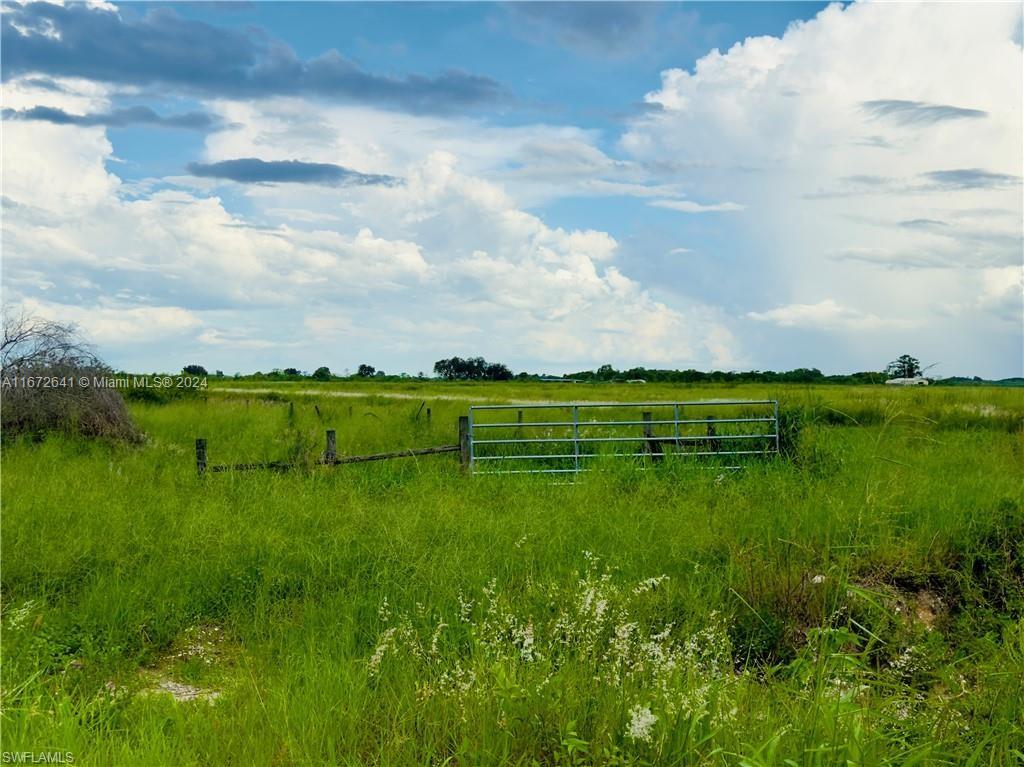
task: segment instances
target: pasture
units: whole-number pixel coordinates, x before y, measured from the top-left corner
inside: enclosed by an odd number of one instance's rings
[[[1024,395],[1011,389],[862,387],[380,383],[254,384],[224,381],[199,398],[130,407],[147,440],[140,447],[56,437],[4,445],[2,464],[3,750],[71,752],[76,764],[688,765],[1015,764],[1024,758]],[[622,459],[569,482],[550,476],[465,476],[454,454],[336,467],[316,466],[326,427],[337,429],[339,455],[453,444],[458,416],[474,403],[713,399],[779,399],[787,454],[734,472],[703,471],[674,460],[647,467]],[[195,438],[207,438],[211,463],[289,460],[295,470],[196,475]]]

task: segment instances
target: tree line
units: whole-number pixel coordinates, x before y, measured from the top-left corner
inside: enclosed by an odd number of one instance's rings
[[[827,375],[817,368],[797,368],[786,371],[759,370],[745,371],[704,371],[693,369],[682,370],[635,367],[620,370],[607,363],[594,370],[579,371],[558,376],[524,372],[514,373],[506,364],[488,361],[482,357],[454,357],[438,360],[433,367],[434,376],[449,381],[544,381],[561,380],[598,383],[631,382],[676,383],[795,383],[877,384],[892,378],[911,378],[924,374],[920,362],[910,355],[903,355],[880,371],[864,371],[847,374]],[[295,380],[310,379],[324,381],[374,378],[380,380],[427,379],[431,377],[422,372],[415,375],[403,373],[390,375],[370,364],[362,363],[354,374],[336,375],[325,365],[310,373],[293,367],[245,375],[235,374],[235,378],[259,380]],[[196,375],[208,375],[202,365],[187,365],[184,372]],[[214,376],[224,376],[218,370]]]

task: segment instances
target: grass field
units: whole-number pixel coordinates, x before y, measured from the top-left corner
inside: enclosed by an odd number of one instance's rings
[[[537,384],[224,384],[201,399],[131,406],[147,442],[129,447],[57,437],[4,445],[2,467],[2,749],[72,752],[76,764],[801,765],[1017,764],[1024,760],[1024,394],[996,388],[578,386]],[[345,467],[195,476],[193,439],[206,437],[212,463],[285,459],[309,464],[323,447],[324,428],[336,427],[341,454],[454,443],[457,417],[472,402],[778,398],[792,452],[735,473],[693,470],[670,461],[644,472],[623,460],[568,484],[544,476],[466,477],[452,454]]]

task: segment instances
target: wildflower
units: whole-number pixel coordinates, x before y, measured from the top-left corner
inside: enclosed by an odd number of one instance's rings
[[[531,662],[535,660],[535,648],[534,629],[532,621],[523,627],[515,627],[512,632],[514,641],[519,649],[521,659],[526,662]]]
[[[825,576],[819,574],[814,576],[811,580],[811,583],[817,585],[823,584],[825,580]]]
[[[474,605],[474,600],[466,600],[460,590],[457,597],[459,604],[459,611],[460,621],[464,623],[471,623],[471,616]]]
[[[626,735],[631,739],[646,743],[652,742],[653,734],[653,730],[658,720],[656,715],[646,706],[635,705],[630,713],[631,718]]]
[[[646,592],[655,590],[660,584],[668,580],[669,576],[663,574],[663,575],[646,579],[640,582],[640,584],[634,588],[633,593],[638,595]]]
[[[20,607],[11,610],[7,617],[7,624],[9,629],[18,630],[23,627],[34,610],[37,604],[35,600],[28,600]]]
[[[389,649],[393,646],[396,627],[391,627],[386,630],[383,635],[368,663],[368,669],[371,676],[376,674],[380,664]]]
[[[438,645],[441,633],[445,627],[449,624],[439,621],[432,637],[430,655],[436,657],[438,654]]]

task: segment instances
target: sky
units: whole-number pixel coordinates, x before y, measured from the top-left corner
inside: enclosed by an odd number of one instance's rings
[[[2,22],[2,284],[4,305],[78,325],[116,369],[171,372],[191,363],[231,373],[289,367],[345,373],[366,362],[390,373],[427,371],[444,356],[483,356],[519,371],[558,373],[611,365],[713,370],[821,368],[826,374],[878,369],[905,352],[921,359],[934,375],[1024,376],[1022,21],[1019,3],[186,3],[4,3]]]

